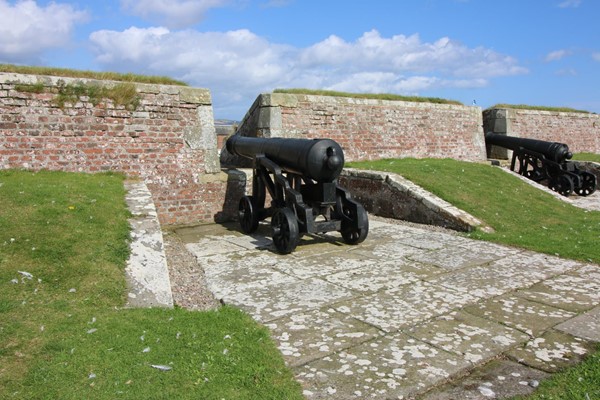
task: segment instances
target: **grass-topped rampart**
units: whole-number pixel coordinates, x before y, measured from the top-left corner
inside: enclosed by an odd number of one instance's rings
[[[560,112],[573,113],[583,113],[590,114],[591,112],[584,110],[580,110],[567,107],[559,107],[539,106],[520,104],[506,104],[500,103],[488,108],[490,109],[494,109],[498,108],[501,109],[505,108],[514,109],[534,110],[541,111]]]
[[[109,72],[82,71],[69,69],[42,67],[20,66],[5,64],[0,64],[0,72],[4,72],[70,78],[77,80],[73,82],[66,82],[60,79],[57,86],[48,86],[39,81],[33,84],[16,84],[15,89],[20,92],[31,93],[52,93],[56,95],[51,102],[62,109],[68,104],[74,105],[84,97],[95,106],[107,98],[116,106],[122,106],[127,109],[135,111],[141,100],[136,89],[135,83],[187,86],[184,82],[161,76],[150,76]],[[104,85],[99,82],[92,81],[88,82],[79,81],[76,79],[89,79],[100,81],[117,81],[115,85]]]
[[[416,102],[441,104],[464,105],[458,101],[432,97],[407,96],[392,94],[382,94],[360,93],[353,93],[323,90],[318,90],[295,88],[289,89],[276,89],[272,92],[277,93],[298,94],[324,96],[343,97],[365,99],[386,100],[397,101]]]
[[[42,75],[60,77],[81,78],[101,80],[109,80],[121,82],[156,84],[187,86],[185,82],[180,81],[164,76],[157,76],[141,75],[130,73],[101,72],[48,67],[26,66],[21,66],[9,64],[0,64],[0,72],[14,73],[36,75]]]

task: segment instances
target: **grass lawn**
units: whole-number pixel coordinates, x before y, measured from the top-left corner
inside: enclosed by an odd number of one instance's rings
[[[393,172],[404,176],[438,196],[484,221],[495,229],[495,233],[473,232],[469,237],[515,246],[564,257],[600,264],[600,212],[583,210],[567,204],[539,190],[498,168],[483,164],[470,163],[447,159],[393,159],[348,164],[349,167]],[[554,375],[552,379],[542,382],[535,394],[527,399],[553,399],[576,400],[600,399],[600,353],[596,353],[581,364],[560,374]]]
[[[105,174],[91,175],[49,172],[0,171],[0,322],[0,398],[7,399],[301,399],[301,390],[286,367],[267,330],[237,309],[226,307],[210,312],[192,312],[181,309],[124,309],[125,295],[124,267],[128,254],[128,213],[124,200],[123,178],[119,175]]]

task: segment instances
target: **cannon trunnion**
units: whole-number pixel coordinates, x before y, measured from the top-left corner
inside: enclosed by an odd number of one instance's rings
[[[345,163],[342,149],[335,141],[328,139],[257,138],[234,135],[227,140],[226,147],[230,153],[253,160],[252,196],[242,196],[239,203],[238,215],[242,232],[249,233],[255,232],[261,220],[271,217],[272,238],[276,249],[283,254],[291,253],[297,246],[302,235],[335,231],[339,231],[347,244],[358,244],[365,240],[368,233],[368,216],[362,205],[352,199],[349,193],[338,185],[337,180]],[[270,207],[265,206],[267,190],[272,198]]]
[[[561,195],[568,196],[574,192],[581,196],[588,196],[596,191],[596,177],[591,173],[578,169],[575,163],[571,162],[572,154],[566,144],[525,138],[514,137],[488,132],[485,136],[486,146],[496,145],[512,150],[511,170],[514,171],[518,160],[518,168],[516,172],[536,182],[544,184]]]

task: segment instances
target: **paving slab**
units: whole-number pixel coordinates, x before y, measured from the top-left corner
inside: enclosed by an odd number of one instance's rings
[[[491,261],[499,259],[503,255],[491,252],[480,252],[474,251],[465,247],[455,246],[451,246],[424,252],[408,256],[412,260],[450,270],[460,269],[480,265],[486,264]]]
[[[387,289],[396,289],[435,275],[440,273],[440,269],[438,268],[406,260],[395,260],[378,262],[371,260],[367,263],[365,262],[362,267],[343,271],[331,274],[325,277],[327,281],[352,290],[364,293],[375,293]]]
[[[476,298],[468,294],[424,282],[418,281],[413,283],[396,288],[382,291],[371,295],[357,297],[343,302],[338,303],[333,306],[336,310],[353,316],[386,332],[393,332],[448,312],[474,302]]]
[[[506,353],[508,357],[518,362],[546,372],[556,372],[566,367],[574,365],[580,362],[584,356],[593,351],[595,347],[593,344],[582,339],[560,332],[552,330],[545,333],[542,336],[533,338],[522,347],[514,348]]]
[[[322,310],[314,310],[306,312],[294,313],[265,324],[270,329],[275,340],[279,343],[279,347],[286,360],[287,364],[291,366],[298,366],[348,348],[380,336],[380,332],[377,328],[363,323],[347,315],[340,313],[330,308]],[[320,329],[315,329],[316,325]]]
[[[465,311],[471,314],[492,320],[519,330],[531,336],[538,336],[552,327],[568,319],[576,316],[576,313],[535,302],[516,296],[509,294],[490,299],[470,306],[465,307]]]
[[[566,261],[562,264],[559,258],[555,260],[548,256],[535,253],[520,253],[512,254],[508,250],[505,257],[485,264],[459,270],[436,278],[429,282],[440,285],[481,298],[487,298],[500,295],[521,288],[526,288],[562,272],[570,271],[582,265],[572,261]]]
[[[527,289],[519,291],[518,295],[539,302],[560,308],[577,312],[581,312],[589,310],[600,303],[600,267],[595,265],[587,265],[574,270],[568,274],[563,274],[543,281]]]
[[[353,399],[376,398],[386,399],[397,398],[405,398],[419,394],[429,387],[445,380],[451,376],[467,369],[470,364],[457,355],[445,352],[402,333],[398,333],[356,346],[297,368],[297,378],[305,389],[304,394],[307,399]]]
[[[562,323],[556,326],[556,329],[574,336],[586,339],[591,341],[600,342],[600,307],[595,307],[594,309]]]
[[[600,302],[600,266],[593,265],[470,239],[437,229],[425,229],[413,224],[393,223],[372,219],[368,239],[360,245],[352,246],[343,243],[339,234],[305,235],[292,255],[280,255],[275,252],[268,223],[262,223],[253,235],[244,235],[232,224],[183,229],[177,232],[204,272],[206,284],[220,301],[243,309],[269,329],[288,366],[293,368],[307,399],[414,398],[451,381],[455,387],[446,386],[448,394],[460,389],[465,396],[503,393],[502,382],[521,385],[578,360],[587,353],[595,336]],[[476,377],[479,368],[487,368],[487,361],[511,357],[479,376],[483,379],[491,373],[497,376],[467,388],[458,380],[466,376]]]
[[[514,347],[529,340],[529,336],[512,328],[459,311],[450,313],[414,327],[406,331],[410,335],[422,341],[459,356],[469,363],[474,365],[481,364]]]
[[[540,381],[549,377],[548,373],[504,359],[497,359],[491,361],[484,366],[465,377],[435,389],[423,396],[420,400],[482,400],[511,398],[515,396],[523,396],[531,394],[539,384]]]

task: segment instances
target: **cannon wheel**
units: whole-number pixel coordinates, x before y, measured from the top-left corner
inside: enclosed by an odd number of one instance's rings
[[[580,175],[582,183],[581,187],[575,188],[575,193],[580,196],[586,196],[590,195],[595,192],[596,188],[596,176],[589,172],[581,172]]]
[[[289,208],[280,208],[273,214],[271,221],[273,241],[277,250],[282,254],[289,254],[294,250],[300,241],[299,228],[295,213]]]
[[[241,228],[243,232],[247,234],[255,232],[257,230],[259,222],[254,200],[253,196],[243,196],[240,200],[238,210],[238,216]]]
[[[362,205],[356,203],[356,212],[350,207],[342,205],[342,211],[345,217],[348,217],[342,219],[341,228],[341,234],[346,244],[357,244],[363,242],[367,236],[368,232],[368,217],[367,213]],[[358,221],[365,228],[355,228],[353,221]]]
[[[562,195],[567,197],[573,192],[574,188],[574,184],[572,179],[567,175],[562,175],[554,176],[550,178],[549,184],[549,188],[557,192]]]

